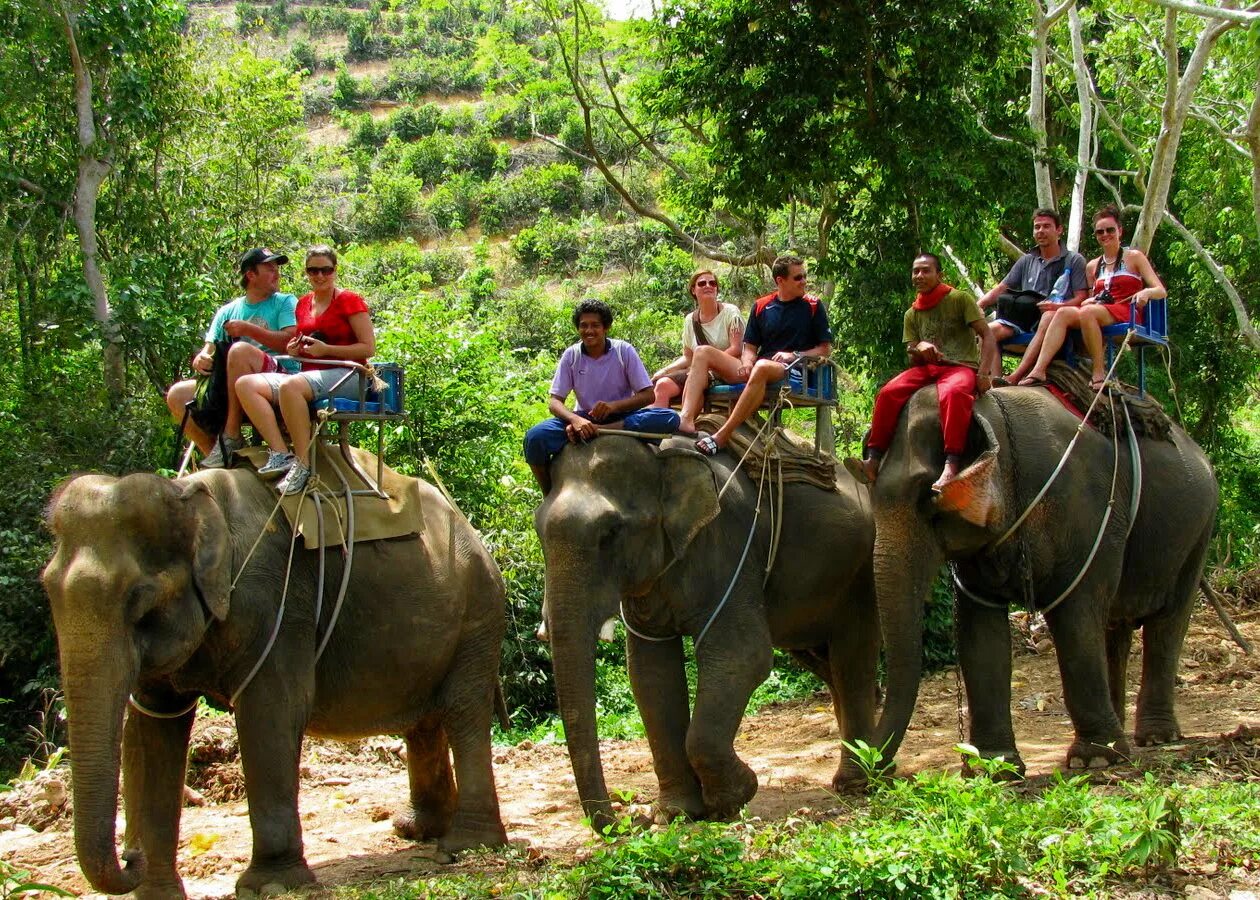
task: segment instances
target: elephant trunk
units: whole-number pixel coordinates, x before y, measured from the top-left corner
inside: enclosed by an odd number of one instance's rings
[[[594,829],[600,831],[615,821],[602,769],[596,723],[595,680],[595,652],[597,632],[605,618],[596,607],[589,585],[575,585],[556,591],[549,576],[547,612],[557,692],[567,745],[582,806]]]
[[[120,776],[122,722],[133,679],[129,673],[118,674],[118,666],[99,660],[67,660],[63,655],[62,666],[69,725],[69,738],[73,775],[74,821],[76,851],[82,871],[94,889],[109,894],[125,894],[136,890],[144,878],[146,863],[139,847],[124,852],[125,867],[120,864],[115,847],[115,825]]]
[[[944,559],[944,554],[927,528],[880,520],[878,524],[874,561],[877,597],[884,647],[887,682],[885,703],[876,730],[876,745],[884,748],[885,761],[893,758],[905,734],[915,707],[922,668],[922,635],[925,603],[936,575]]]

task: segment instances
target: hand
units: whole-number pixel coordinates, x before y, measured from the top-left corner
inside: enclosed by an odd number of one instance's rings
[[[774,354],[772,358],[775,361],[785,365],[789,365],[795,362],[797,358],[797,354],[790,351],[781,351]]]
[[[996,302],[996,298],[992,297],[983,297],[978,302],[979,308],[983,310],[992,307]]]
[[[566,427],[566,435],[571,443],[577,443],[580,441],[586,441],[595,438],[597,434],[597,427],[594,422],[586,419],[579,419],[575,422],[570,422]]]
[[[983,374],[977,376],[976,389],[977,396],[982,396],[990,390],[993,386],[993,380],[991,375]]]
[[[751,366],[741,364],[737,370],[737,377],[745,381],[750,377],[751,371]]]
[[[920,361],[925,364],[935,364],[939,362],[941,357],[938,348],[930,342],[926,341],[921,341],[915,346],[914,350]]]
[[[250,323],[240,320],[231,320],[224,323],[223,330],[229,337],[236,338],[247,336],[250,328]]]
[[[199,351],[194,357],[191,364],[194,370],[207,375],[211,373],[213,366],[213,358],[203,351]]]
[[[1100,301],[1096,298],[1091,297],[1084,300],[1081,305],[1083,306],[1098,305]]]
[[[1150,297],[1146,290],[1139,290],[1134,296],[1134,298],[1138,304],[1139,308],[1143,307],[1149,303]]]
[[[589,419],[599,422],[604,421],[615,414],[616,410],[612,404],[606,401],[598,401],[588,412]]]
[[[301,356],[303,351],[302,336],[294,336],[286,345],[286,351],[289,356]]]
[[[1038,310],[1043,313],[1053,311],[1059,309],[1066,304],[1063,304],[1048,300],[1038,301],[1037,306]]]
[[[316,338],[309,336],[303,336],[300,340],[302,351],[302,355],[316,358],[326,356],[328,352],[328,344]]]

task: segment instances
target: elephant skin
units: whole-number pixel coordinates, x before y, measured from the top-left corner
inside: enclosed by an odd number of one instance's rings
[[[1066,755],[1069,768],[1101,767],[1124,759],[1130,750],[1124,733],[1126,667],[1133,630],[1143,628],[1143,676],[1137,703],[1135,737],[1139,745],[1167,742],[1181,735],[1174,709],[1174,679],[1215,517],[1219,490],[1207,456],[1180,428],[1173,426],[1171,442],[1138,438],[1143,473],[1136,516],[1130,516],[1135,480],[1121,412],[1118,469],[1112,439],[1086,427],[1057,480],[1008,542],[995,544],[1034,499],[1064,455],[1081,421],[1043,389],[995,390],[977,401],[962,473],[936,497],[929,488],[944,462],[936,390],[919,391],[907,405],[871,493],[877,524],[875,571],[888,674],[886,703],[875,736],[891,759],[904,735],[918,694],[924,605],[943,562],[951,561],[967,591],[998,608],[960,596],[958,607],[959,656],[971,714],[971,742],[984,757],[1004,757],[1022,771],[1011,720],[1011,653],[1007,606],[1025,604],[1025,570],[1036,605],[1042,609],[1064,593],[1084,567],[1080,583],[1046,616],[1057,650],[1065,702],[1076,733]],[[1116,473],[1114,508],[1092,563],[1085,568],[1112,493],[1113,468]]]
[[[281,515],[269,522],[277,497],[251,470],[210,470],[174,482],[151,475],[82,475],[65,483],[49,502],[48,523],[56,538],[56,551],[43,574],[57,632],[74,770],[75,838],[80,865],[93,887],[107,893],[184,896],[175,863],[188,742],[199,695],[226,707],[260,659],[277,620],[290,546],[290,530]],[[238,892],[285,889],[316,880],[305,860],[297,804],[299,754],[304,733],[347,739],[387,732],[405,735],[411,800],[394,821],[399,833],[418,839],[436,838],[445,850],[505,843],[491,765],[490,727],[505,618],[505,590],[497,568],[468,521],[428,484],[420,483],[426,519],[423,534],[356,544],[348,591],[333,635],[316,666],[316,647],[331,618],[343,559],[335,548],[327,552],[324,602],[316,622],[317,552],[296,547],[279,636],[234,707],[253,835],[253,859],[237,883]],[[126,814],[124,868],[116,855],[114,828],[121,766]],[[148,710],[176,714],[162,719],[141,714],[127,702],[131,695]],[[387,471],[386,490],[404,478]]]
[[[546,562],[545,618],[550,636],[560,708],[582,808],[598,831],[614,820],[599,755],[595,718],[594,649],[599,628],[625,605],[629,676],[652,752],[659,790],[654,817],[726,818],[735,815],[757,792],[757,776],[737,757],[732,743],[751,693],[770,673],[774,646],[789,649],[830,687],[842,736],[849,741],[869,738],[873,730],[878,637],[871,559],[874,526],[866,493],[843,471],[837,494],[802,484],[786,484],[782,508],[782,535],[772,573],[764,584],[776,504],[766,495],[756,520],[757,486],[740,471],[719,501],[719,492],[736,464],[728,453],[709,460],[692,450],[690,441],[672,438],[659,449],[632,438],[607,435],[589,444],[568,446],[552,464],[553,488],[534,515]],[[698,676],[694,709],[689,707],[682,636],[699,636],[712,620],[695,653]],[[843,752],[836,785],[856,779],[859,770]],[[728,601],[713,615],[732,583]]]

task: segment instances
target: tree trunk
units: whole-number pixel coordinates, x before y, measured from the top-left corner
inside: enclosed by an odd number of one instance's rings
[[[1086,63],[1079,10],[1074,4],[1068,13],[1075,81],[1080,112],[1075,172],[1068,215],[1068,227],[1067,246],[1070,251],[1078,251],[1081,245],[1083,221],[1085,217],[1085,192],[1092,156],[1094,133],[1094,120],[1092,100],[1090,92],[1090,74]]]
[[[101,330],[103,342],[103,378],[110,400],[115,403],[121,402],[125,392],[125,375],[122,339],[118,324],[113,318],[106,285],[99,267],[96,225],[96,206],[101,186],[112,167],[108,156],[100,153],[102,142],[98,136],[93,106],[93,85],[91,75],[79,52],[76,31],[76,14],[68,0],[61,0],[60,11],[69,49],[75,84],[75,101],[79,149],[78,175],[73,205],[73,218],[79,237],[85,280],[94,300],[94,317]]]

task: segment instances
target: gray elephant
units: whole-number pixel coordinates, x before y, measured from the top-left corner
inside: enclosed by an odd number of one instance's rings
[[[874,713],[878,634],[871,567],[873,524],[865,492],[844,472],[835,494],[799,482],[786,484],[780,511],[776,499],[763,495],[761,516],[756,516],[758,486],[741,471],[719,502],[719,491],[736,463],[728,453],[709,461],[676,438],[657,448],[627,437],[607,435],[588,445],[569,446],[552,464],[553,488],[534,515],[546,562],[546,609],[560,709],[582,807],[597,830],[611,821],[611,808],[600,759],[595,718],[594,648],[601,625],[624,609],[630,679],[652,752],[659,790],[655,813],[658,822],[682,814],[698,818],[726,818],[736,813],[757,791],[757,777],[735,754],[732,743],[751,694],[771,670],[773,645],[791,650],[830,686],[843,739],[870,738]],[[683,635],[696,639],[697,682],[694,709],[690,709],[684,667]],[[781,512],[782,534],[768,579],[772,519]],[[856,778],[857,767],[843,755],[837,781]]]
[[[1044,389],[1002,389],[977,400],[962,474],[936,496],[929,487],[944,463],[936,391],[920,390],[908,403],[871,491],[877,526],[875,573],[887,664],[887,698],[875,737],[891,759],[904,735],[916,701],[920,673],[924,603],[943,563],[951,561],[961,587],[957,615],[958,650],[971,716],[971,743],[986,757],[1003,756],[1022,769],[1011,722],[1011,653],[1007,605],[1022,606],[1029,589],[1038,609],[1064,599],[1045,613],[1057,650],[1065,701],[1076,735],[1066,755],[1069,767],[1102,766],[1120,760],[1129,750],[1124,734],[1126,668],[1133,629],[1143,627],[1143,677],[1137,704],[1135,738],[1140,745],[1169,741],[1181,734],[1174,710],[1174,678],[1215,518],[1219,488],[1202,450],[1174,424],[1168,440],[1138,439],[1142,476],[1138,483],[1119,406],[1119,442],[1088,427],[1044,497],[1005,543],[998,543],[1032,502],[1062,460],[1080,420]],[[1103,527],[1109,500],[1113,511]]]
[[[183,887],[175,866],[185,766],[196,698],[203,695],[224,705],[247,683],[234,704],[253,838],[252,861],[237,882],[237,891],[314,882],[304,855],[297,803],[299,756],[304,733],[351,739],[385,732],[406,736],[411,804],[394,821],[401,834],[418,839],[435,838],[448,850],[505,843],[491,765],[490,726],[506,610],[502,577],[469,522],[432,487],[420,482],[425,525],[421,534],[357,544],[345,603],[324,654],[315,665],[316,646],[330,619],[342,570],[341,553],[328,553],[323,611],[316,622],[317,553],[297,547],[282,622],[269,653],[265,650],[277,619],[291,537],[286,523],[266,524],[276,496],[253,472],[211,470],[174,482],[152,475],[83,475],[64,484],[49,504],[48,523],[56,538],[56,552],[42,575],[57,630],[74,774],[75,841],[80,864],[91,885],[105,893],[182,897]],[[114,829],[121,761],[126,812],[124,867],[116,855]],[[386,470],[386,490],[400,493],[411,480]]]

